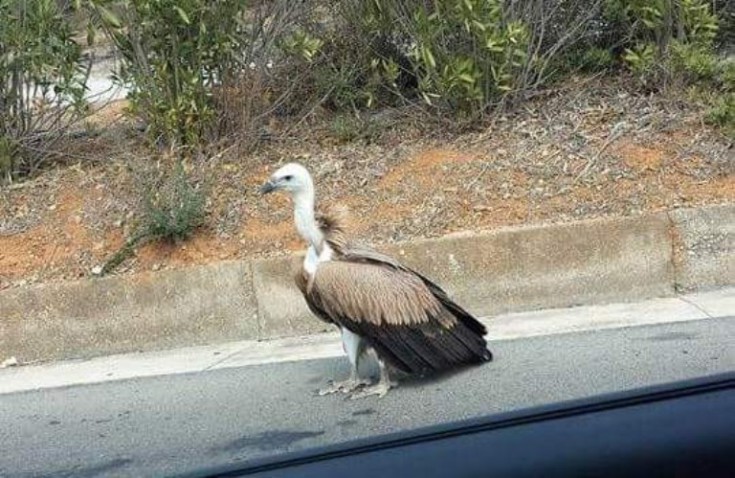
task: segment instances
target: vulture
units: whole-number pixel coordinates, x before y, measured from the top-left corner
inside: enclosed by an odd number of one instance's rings
[[[376,395],[382,398],[395,384],[390,377],[393,371],[422,376],[471,364],[477,364],[493,360],[484,338],[487,330],[477,319],[450,298],[443,289],[423,275],[388,256],[347,239],[343,217],[336,213],[317,215],[315,211],[315,190],[312,178],[307,169],[297,163],[289,163],[279,168],[259,190],[263,194],[279,191],[285,191],[293,200],[295,227],[308,246],[303,264],[296,273],[295,281],[313,314],[340,329],[343,347],[352,367],[349,378],[343,381],[334,381],[327,387],[319,391],[320,395],[339,392],[348,393],[354,398]],[[374,385],[358,376],[359,361],[369,349],[377,356],[380,373],[379,381]]]

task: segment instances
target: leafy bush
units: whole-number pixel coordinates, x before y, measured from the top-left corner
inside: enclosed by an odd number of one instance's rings
[[[719,62],[716,78],[723,90],[732,92],[735,91],[735,58],[731,58]]]
[[[710,124],[720,127],[726,135],[735,141],[735,92],[731,91],[718,97],[706,115],[705,120]]]
[[[217,115],[212,103],[211,87],[229,75],[235,67],[243,36],[238,34],[239,22],[246,0],[226,0],[213,2],[206,0],[118,0],[114,2],[117,13],[112,12],[109,0],[89,0],[89,5],[95,19],[105,30],[122,56],[123,64],[118,79],[129,86],[132,111],[145,119],[151,138],[175,145],[198,145],[203,139],[211,138]]]
[[[291,36],[280,42],[285,62],[298,65],[295,69],[307,72],[302,83],[311,87],[310,94],[294,98],[315,98],[335,110],[355,110],[367,107],[404,104],[419,99],[438,113],[475,117],[503,99],[533,88],[545,82],[544,68],[549,56],[566,44],[570,44],[582,30],[579,26],[589,15],[581,11],[568,15],[568,21],[559,11],[550,16],[541,11],[546,0],[533,0],[526,3],[534,8],[514,10],[516,6],[500,0],[435,1],[411,0],[346,0],[329,4],[331,8],[299,25]],[[559,31],[553,35],[534,32],[530,26],[542,32],[550,30],[553,23]],[[603,0],[593,0],[597,6]]]
[[[623,42],[628,44],[623,58],[633,72],[639,76],[644,83],[666,81],[678,79],[686,83],[702,79],[711,79],[716,69],[716,59],[713,54],[713,43],[718,31],[718,18],[712,13],[709,2],[702,0],[608,0],[606,7],[606,14],[610,21],[618,25],[627,37]]]
[[[730,0],[712,0],[712,11],[718,18],[719,27],[717,36],[715,39],[716,46],[723,49],[729,48],[731,53],[735,47],[735,3]]]
[[[33,173],[46,161],[53,156],[53,145],[64,137],[70,127],[85,110],[84,91],[89,66],[82,54],[80,45],[73,40],[71,27],[62,14],[55,0],[0,0],[0,99],[0,179],[8,180]]]
[[[627,49],[623,57],[624,60],[632,71],[644,80],[652,76],[658,66],[657,62],[658,58],[656,52],[656,46],[652,43],[640,43],[634,47]]]
[[[311,74],[308,80],[312,83],[317,97],[323,97],[325,105],[333,109],[350,111],[367,106],[370,101],[370,90],[366,81],[370,54],[357,48],[362,42],[353,43],[354,39],[345,32],[346,37],[336,33],[328,35],[319,52],[310,60],[300,61],[302,70],[309,70]]]
[[[683,43],[675,40],[671,45],[671,54],[670,59],[672,68],[674,72],[682,75],[684,81],[687,83],[704,80],[708,81],[713,80],[718,70],[718,59],[711,49],[705,46],[698,44]]]
[[[520,3],[497,0],[368,0],[295,2],[284,0],[251,3],[244,0],[87,0],[97,21],[105,27],[126,61],[120,79],[132,85],[132,108],[146,120],[152,137],[174,145],[199,145],[231,134],[260,139],[271,115],[308,115],[317,103],[353,116],[361,108],[422,102],[437,114],[474,119],[496,106],[518,98],[573,70],[604,71],[622,62],[646,84],[656,86],[672,82],[718,81],[722,74],[712,51],[718,23],[707,0],[528,0]],[[334,125],[337,137],[351,136],[349,125]]]
[[[615,58],[610,49],[596,47],[593,46],[586,49],[571,60],[572,66],[588,72],[602,71],[610,69],[615,64]]]
[[[704,45],[711,45],[717,33],[718,25],[716,16],[712,13],[709,3],[705,0],[607,0],[605,12],[607,18],[618,26],[632,44],[643,43],[653,43],[657,48],[660,54],[664,54],[672,41],[677,40],[681,42]]]
[[[335,2],[331,9],[323,11],[318,15],[300,19],[298,27],[279,42],[281,60],[286,66],[287,74],[292,77],[299,73],[300,93],[290,98],[289,111],[298,111],[307,107],[307,102],[318,102],[330,109],[353,112],[359,109],[389,102],[389,98],[381,90],[385,85],[382,77],[376,74],[378,55],[377,39],[373,31],[367,30],[362,13],[368,2],[358,2],[354,0],[347,0],[343,2]]]
[[[417,93],[427,105],[467,115],[475,115],[483,112],[489,104],[500,99],[503,95],[519,88],[521,75],[528,63],[529,31],[522,21],[509,19],[504,16],[504,3],[500,0],[466,0],[462,2],[443,0],[435,2],[384,0],[363,1],[349,0],[344,2],[339,12],[344,23],[353,27],[356,36],[362,38],[361,55],[353,55],[355,67],[345,75],[338,74],[336,78],[345,78],[344,85],[359,83],[358,88],[368,105],[374,104],[376,96],[383,91],[390,91],[402,98],[409,98]],[[335,91],[342,91],[348,88],[341,87]]]
[[[513,91],[519,87],[518,81],[528,55],[529,33],[527,26],[519,21],[507,21],[503,20],[502,1],[464,1],[459,8],[452,2],[441,2],[436,11],[431,12],[420,9],[416,11],[415,44],[411,51],[411,56],[421,73],[419,84],[423,98],[431,105],[432,98],[441,99],[451,107],[463,110],[482,110],[489,101],[497,100],[502,94]]]

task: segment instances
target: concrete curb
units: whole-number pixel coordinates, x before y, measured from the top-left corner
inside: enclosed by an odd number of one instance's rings
[[[623,218],[605,219],[562,224],[509,228],[483,234],[460,234],[381,248],[437,281],[473,313],[481,316],[556,307],[638,300],[673,295],[680,290],[699,290],[735,284],[735,205],[724,205]],[[169,271],[73,282],[43,284],[0,293],[0,362],[11,355],[23,362],[55,360],[236,341],[305,335],[327,331],[329,327],[311,316],[293,282],[294,267],[298,267],[300,255],[269,260],[233,261]]]
[[[238,341],[129,354],[115,354],[84,360],[58,361],[35,366],[0,368],[0,395],[36,390],[125,380],[134,378],[196,373],[233,368],[339,357],[344,355],[338,331],[262,341],[252,340]],[[715,291],[683,295],[676,297],[648,299],[640,302],[597,305],[504,314],[482,319],[495,348],[498,341],[516,340],[553,335],[592,332],[635,327],[647,327],[725,318],[721,315],[735,309],[735,288],[723,288]]]

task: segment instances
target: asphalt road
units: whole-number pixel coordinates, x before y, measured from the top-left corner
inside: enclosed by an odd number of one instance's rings
[[[348,371],[345,359],[330,359],[252,366],[189,374],[147,378],[0,395],[0,477],[34,477],[161,476],[189,471],[199,467],[246,460],[271,454],[573,398],[735,370],[735,317],[666,324],[493,342],[496,361],[433,381],[403,385],[382,399],[347,400],[341,396],[317,397],[314,392],[330,377],[343,377]]]

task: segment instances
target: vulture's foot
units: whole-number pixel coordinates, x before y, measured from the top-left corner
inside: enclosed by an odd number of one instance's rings
[[[371,383],[368,379],[359,379],[351,378],[343,381],[331,381],[330,385],[318,391],[320,396],[341,392],[342,393],[349,393],[358,389]]]
[[[378,398],[383,398],[388,392],[394,384],[390,382],[382,381],[372,386],[368,386],[358,391],[356,391],[351,395],[351,399],[355,400],[363,398],[374,395],[378,395]]]

